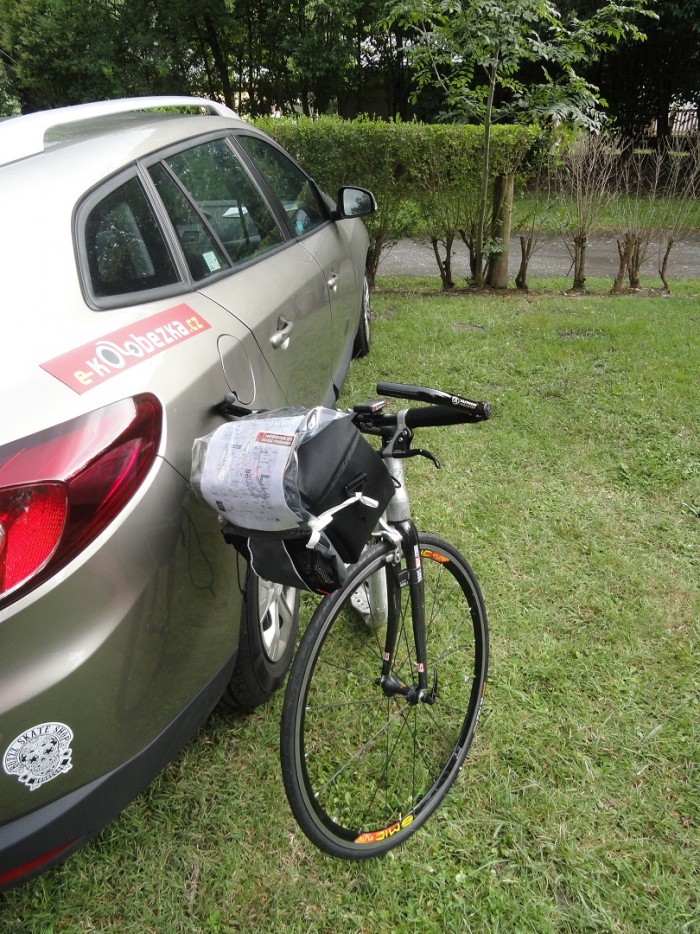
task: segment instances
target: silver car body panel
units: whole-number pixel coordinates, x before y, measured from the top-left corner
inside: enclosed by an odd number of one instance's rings
[[[189,484],[191,442],[222,423],[215,407],[229,391],[250,409],[333,403],[348,367],[359,316],[368,236],[360,220],[331,220],[302,238],[287,232],[280,248],[202,285],[184,284],[173,293],[103,311],[90,306],[82,281],[75,235],[80,203],[89,193],[140,160],[202,136],[245,128],[235,116],[124,115],[117,124],[100,109],[73,109],[76,121],[68,114],[44,115],[25,125],[26,137],[14,121],[0,122],[0,258],[0,316],[5,352],[0,373],[0,392],[5,403],[0,424],[0,447],[139,393],[152,392],[163,405],[163,428],[158,454],[145,482],[109,525],[65,567],[21,598],[0,607],[0,857],[4,829],[137,757],[236,654],[244,567],[221,538],[216,516],[195,499]],[[30,791],[2,766],[4,753],[24,731],[46,723],[66,724],[73,734],[71,767]],[[287,340],[274,340],[285,322],[293,323]]]

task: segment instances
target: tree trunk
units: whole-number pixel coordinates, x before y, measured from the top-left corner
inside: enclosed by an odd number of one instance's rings
[[[619,258],[619,265],[617,274],[612,287],[611,292],[616,294],[621,291],[623,282],[629,266],[631,252],[632,250],[632,243],[629,237],[626,236],[621,239],[616,239]]]
[[[670,287],[667,278],[667,271],[669,255],[675,241],[671,238],[667,239],[666,247],[659,268],[659,275],[663,283],[665,289],[667,293],[670,293]]]
[[[370,289],[374,289],[383,244],[379,237],[370,237],[370,243],[366,265],[366,273],[368,282]]]
[[[499,175],[494,186],[494,221],[492,231],[492,239],[501,241],[502,251],[489,258],[489,262],[487,279],[489,286],[496,289],[507,288],[508,284],[509,247],[511,232],[515,177],[511,175]]]
[[[476,261],[475,238],[475,234],[470,231],[469,233],[463,229],[459,230],[460,237],[467,248],[469,256],[469,264],[472,281],[476,281]]]
[[[484,121],[484,136],[482,164],[482,170],[479,194],[477,224],[475,241],[475,283],[477,287],[484,287],[484,265],[483,261],[484,247],[484,234],[486,211],[486,203],[488,192],[488,185],[490,170],[490,142],[492,117],[496,80],[496,66],[492,65],[490,73],[486,110]]]
[[[672,96],[670,90],[670,81],[665,77],[662,68],[659,86],[657,101],[657,119],[656,140],[657,146],[663,141],[668,140],[670,136],[670,120],[669,120]]]
[[[527,279],[528,268],[534,245],[534,239],[532,235],[520,235],[521,258],[518,272],[515,278],[516,288],[527,291],[528,290]]]
[[[585,284],[585,263],[587,244],[587,234],[581,233],[574,236],[574,273],[572,290],[576,291],[580,291],[584,290]]]
[[[302,86],[300,93],[303,114],[308,117],[312,116],[309,93],[308,86]]]
[[[631,245],[632,247],[628,267],[629,287],[634,290],[639,289],[640,285],[640,267],[643,260],[643,250],[638,236],[635,236]]]
[[[233,91],[230,80],[226,56],[219,40],[219,36],[215,25],[210,15],[205,12],[204,17],[205,29],[208,43],[210,47],[216,70],[220,80],[225,104],[230,108],[234,109]]]
[[[445,241],[446,255],[444,259],[440,256],[439,242],[437,238],[431,236],[431,242],[436,260],[440,273],[443,290],[448,290],[454,288],[454,282],[452,278],[451,262],[454,234],[448,233]]]

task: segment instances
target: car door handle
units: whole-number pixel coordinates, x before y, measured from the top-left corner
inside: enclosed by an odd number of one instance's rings
[[[279,316],[277,323],[278,330],[270,337],[270,343],[273,349],[284,349],[288,346],[289,338],[294,326],[293,322],[288,320],[282,316]]]
[[[327,282],[328,288],[329,286],[330,291],[335,292],[337,289],[339,278],[337,274],[333,274],[328,278]]]

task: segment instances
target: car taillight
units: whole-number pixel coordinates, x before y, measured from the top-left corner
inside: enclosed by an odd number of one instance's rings
[[[98,535],[133,496],[155,460],[162,430],[162,407],[155,396],[144,394],[111,405],[0,448],[0,606],[25,593],[69,562]]]
[[[67,508],[66,491],[64,485],[45,483],[32,486],[5,489],[0,492],[0,592],[9,591],[44,566],[56,548],[64,527]]]
[[[47,867],[73,848],[77,841],[73,840],[41,855],[30,861],[0,872],[0,892],[12,885],[22,881],[39,872],[42,868]]]

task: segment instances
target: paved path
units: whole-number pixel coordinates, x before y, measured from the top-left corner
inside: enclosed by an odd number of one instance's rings
[[[383,254],[379,266],[378,275],[399,275],[440,276],[431,245],[410,240],[402,240]],[[561,238],[556,238],[542,245],[530,260],[528,275],[532,277],[542,276],[567,278],[571,277],[571,258]],[[618,254],[615,239],[595,239],[588,246],[586,262],[586,275],[615,278],[618,266]],[[700,278],[700,240],[677,243],[671,252],[669,262],[669,280],[671,284],[674,278]],[[463,243],[459,242],[453,248],[453,277],[464,278],[468,275],[468,252]],[[646,278],[658,284],[657,248],[652,245],[642,269],[642,287]],[[509,264],[510,274],[514,277],[518,269],[520,258],[520,243],[515,237],[510,243]]]

